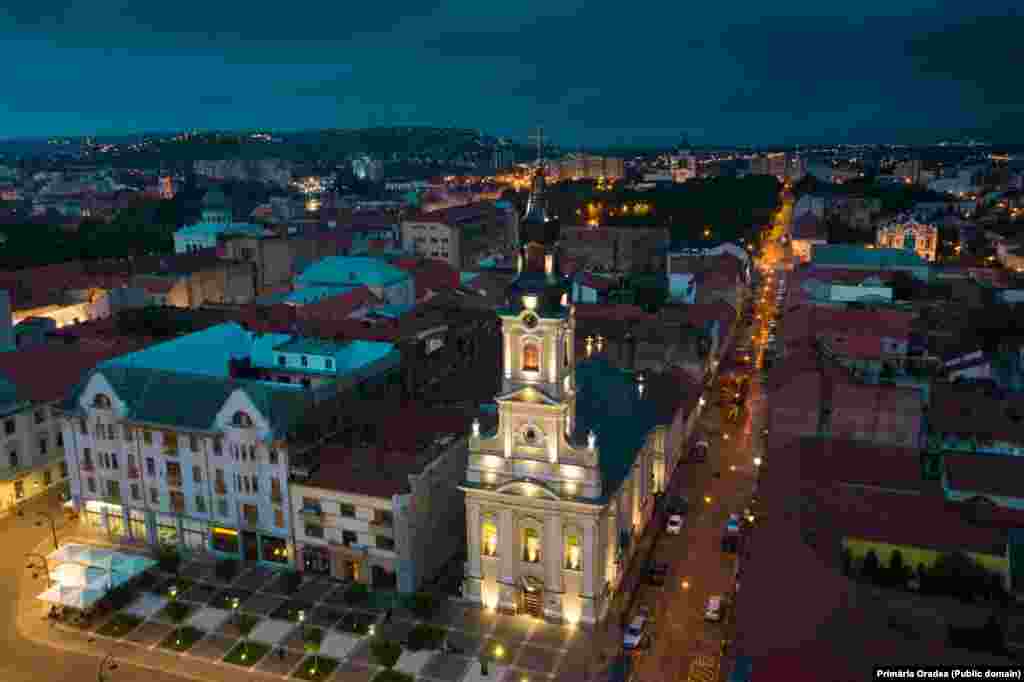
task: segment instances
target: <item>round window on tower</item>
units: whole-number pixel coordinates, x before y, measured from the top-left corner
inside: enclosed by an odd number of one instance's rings
[[[537,316],[531,313],[526,315],[523,319],[523,323],[528,329],[532,329],[536,327],[538,323],[538,319]]]
[[[541,441],[541,437],[539,429],[532,425],[527,425],[522,431],[522,438],[524,443],[530,446],[538,446]]]

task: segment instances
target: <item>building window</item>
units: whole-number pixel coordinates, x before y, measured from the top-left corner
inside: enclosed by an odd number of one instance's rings
[[[540,367],[540,352],[537,343],[524,343],[522,356],[523,360],[523,370],[535,372],[539,371]]]
[[[491,520],[485,520],[482,525],[481,541],[482,549],[483,556],[497,556],[498,542],[498,534],[497,525]]]
[[[539,563],[541,559],[541,548],[540,537],[538,531],[532,528],[525,528],[523,531],[523,543],[522,560],[531,563]]]
[[[283,500],[282,487],[279,479],[275,478],[271,478],[271,501],[276,504],[280,504]]]
[[[137,501],[141,500],[141,490],[139,484],[134,483],[130,485],[130,491],[132,501]]]
[[[96,480],[91,477],[86,478],[87,484],[87,488],[89,493],[96,494]]]
[[[188,440],[189,438],[189,447],[190,451],[195,452],[199,451],[198,437],[194,435],[189,435]]]
[[[132,437],[132,432],[131,427],[127,426],[128,425],[123,425],[122,429],[123,433],[123,439],[126,441],[131,441]]]
[[[394,551],[395,546],[395,542],[393,538],[382,536],[376,536],[376,547],[383,550]]]
[[[393,512],[389,511],[377,510],[375,513],[375,523],[379,525],[391,527],[393,524]]]
[[[170,497],[170,503],[171,511],[178,514],[185,513],[185,500],[184,493],[177,491],[170,491],[169,495]]]
[[[43,486],[49,486],[52,481],[52,475],[49,469],[45,469],[43,472]]]
[[[155,466],[155,462],[154,458],[150,457],[146,459],[146,470],[147,476],[154,477],[156,476]]]
[[[119,465],[116,453],[109,453],[110,463],[110,468],[115,470],[119,468]]]
[[[153,505],[159,504],[159,492],[157,488],[150,488],[150,500]]]
[[[251,525],[258,525],[259,519],[258,506],[245,503],[242,507],[242,515],[245,522]]]
[[[80,433],[84,435],[88,435],[88,428],[86,420],[83,418],[79,418],[79,425]]]
[[[283,355],[278,355],[278,365],[281,366],[285,366],[286,364],[286,357]]]
[[[34,412],[34,421],[36,425],[42,424],[45,420],[46,416],[45,409],[41,409]]]
[[[92,405],[94,408],[105,409],[111,409],[111,399],[105,394],[99,393],[94,396]]]
[[[152,445],[152,432],[147,429],[143,429],[142,433],[143,435],[143,441],[145,445]]]
[[[178,445],[177,434],[172,432],[163,432],[162,437],[162,450],[165,455],[177,455],[178,451]]]
[[[62,432],[58,432],[56,438],[56,443],[57,447],[62,448],[63,448],[63,434]]]
[[[120,502],[120,483],[117,481],[107,481],[107,498],[113,502]]]
[[[311,524],[307,523],[305,527],[305,535],[309,537],[321,539],[324,537],[324,530],[321,525]]]
[[[14,482],[14,489],[15,499],[21,500],[24,496],[24,482],[20,480]]]
[[[196,512],[204,514],[206,513],[206,509],[205,498],[198,494],[195,498],[195,502]]]
[[[83,448],[83,468],[87,470],[93,470],[93,463],[92,456],[90,448]]]
[[[60,464],[60,474],[62,479],[66,479],[68,476],[68,468],[67,463],[62,461]]]
[[[223,442],[222,438],[218,436],[213,439],[213,450],[215,455],[221,455],[223,451]]]
[[[274,521],[275,527],[282,528],[285,526],[284,516],[284,512],[282,508],[274,508]]]
[[[308,367],[308,357],[304,355],[302,355],[300,359],[302,368],[303,367]]]
[[[250,415],[243,411],[238,411],[233,415],[232,424],[237,427],[245,428],[249,428],[253,426],[253,421]]]
[[[268,457],[270,465],[277,465],[279,462],[279,457],[278,452],[274,449],[270,449],[268,453]]]
[[[356,532],[348,530],[343,530],[342,535],[342,542],[344,546],[349,547],[353,545],[358,543],[358,537]]]
[[[228,511],[228,503],[225,498],[221,498],[217,500],[217,510],[219,515],[223,517],[227,517],[229,512]]]
[[[13,448],[9,453],[9,466],[12,470],[18,468],[19,464],[19,459],[17,451]]]
[[[111,424],[107,424],[107,437],[109,440],[113,440],[116,438],[115,431],[115,425]]]
[[[328,371],[333,369],[333,359],[329,358],[324,359],[325,367]]]
[[[46,455],[48,450],[48,443],[47,438],[43,437],[39,439],[39,451],[41,455]]]
[[[573,531],[569,531],[565,538],[565,568],[572,570],[581,570],[581,551],[578,532]]]
[[[14,419],[9,419],[5,421],[5,434],[10,435],[14,434],[16,430],[16,423]]]
[[[344,517],[354,518],[356,514],[355,507],[354,505],[343,503],[339,505],[340,509],[340,515]]]

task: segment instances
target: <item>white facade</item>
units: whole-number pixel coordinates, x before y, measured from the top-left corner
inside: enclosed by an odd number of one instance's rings
[[[170,424],[139,423],[129,417],[129,407],[100,370],[93,374],[62,426],[66,457],[70,472],[72,500],[89,526],[116,537],[126,537],[142,543],[179,545],[189,550],[286,566],[291,562],[291,534],[288,501],[288,455],[285,443],[273,439],[271,424],[242,389],[230,394],[207,429],[178,429]]]
[[[68,471],[64,464],[63,438],[59,419],[55,417],[50,405],[20,402],[6,406],[5,412],[0,418],[0,508],[1,513],[67,480]]]
[[[667,446],[666,429],[652,429],[621,482],[603,479],[600,445],[593,432],[583,444],[570,438],[576,430],[576,404],[575,319],[573,314],[551,318],[537,317],[530,309],[529,295],[524,297],[524,312],[502,314],[504,340],[503,394],[497,397],[500,423],[494,432],[471,435],[466,483],[467,562],[463,596],[471,601],[506,612],[526,613],[555,622],[594,624],[607,609],[633,548],[628,540],[642,531],[653,511],[653,494],[663,487],[676,462]]]

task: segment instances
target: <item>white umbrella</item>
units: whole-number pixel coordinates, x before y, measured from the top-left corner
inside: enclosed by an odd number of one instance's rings
[[[50,571],[50,577],[53,582],[64,587],[76,587],[96,589],[105,589],[110,581],[104,568],[88,566],[77,563],[64,562],[57,565]]]
[[[87,609],[97,602],[103,595],[102,591],[91,589],[85,589],[78,587],[68,587],[56,585],[37,596],[38,599],[52,603],[78,609]]]

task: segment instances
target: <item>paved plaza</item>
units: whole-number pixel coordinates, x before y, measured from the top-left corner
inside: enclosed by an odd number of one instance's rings
[[[177,578],[151,568],[136,599],[116,613],[110,613],[86,626],[58,625],[52,632],[86,630],[97,648],[109,647],[112,641],[133,646],[139,653],[130,655],[131,659],[172,655],[178,663],[169,671],[211,679],[308,678],[314,665],[318,671],[314,679],[341,682],[370,681],[379,670],[370,653],[370,640],[374,632],[403,643],[419,620],[403,608],[394,608],[391,619],[385,618],[387,600],[372,599],[362,605],[347,604],[343,596],[347,587],[328,579],[309,577],[291,594],[278,573],[263,567],[245,569],[229,583],[219,580],[209,565],[194,562],[183,565]],[[514,682],[558,679],[583,680],[590,667],[579,663],[587,658],[587,633],[573,628],[554,626],[521,616],[505,616],[447,600],[429,622],[445,629],[454,652],[404,650],[394,668],[413,676],[417,682]],[[309,628],[318,630],[322,640],[315,660],[304,648]],[[176,587],[174,600],[187,607],[187,614],[177,623],[171,618],[171,586]],[[482,678],[479,659],[482,652],[491,655],[490,674]],[[251,626],[246,634],[238,626],[243,620]]]

